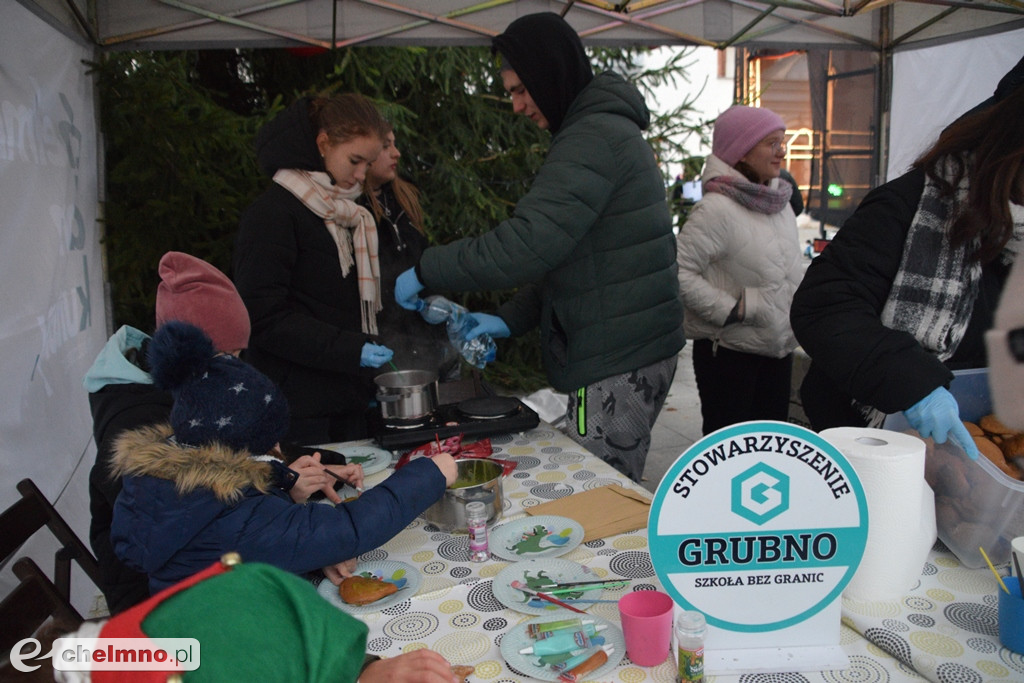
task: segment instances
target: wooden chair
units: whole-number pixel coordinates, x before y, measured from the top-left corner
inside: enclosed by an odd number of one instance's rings
[[[0,566],[5,565],[15,552],[32,536],[44,527],[48,528],[62,545],[55,554],[52,584],[66,602],[70,600],[71,566],[72,561],[76,562],[96,585],[100,585],[100,569],[95,557],[31,480],[27,478],[18,482],[17,487],[22,497],[0,514]]]
[[[0,621],[4,626],[0,631],[0,652],[4,658],[18,641],[31,637],[51,618],[64,629],[69,630],[75,628],[82,623],[83,617],[68,601],[40,568],[29,557],[22,557],[13,564],[13,571],[20,582],[0,603]]]

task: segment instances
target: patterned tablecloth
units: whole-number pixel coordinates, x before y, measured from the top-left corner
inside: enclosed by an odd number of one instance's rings
[[[941,683],[970,683],[986,681],[1024,681],[1024,657],[1000,646],[997,634],[997,583],[989,570],[965,569],[940,543],[930,554],[918,586],[901,600],[868,603],[844,600],[841,645],[850,660],[848,669],[819,672],[745,674],[741,676],[705,676],[706,683],[752,683],[934,681]],[[357,615],[369,626],[368,651],[386,658],[423,647],[435,650],[454,663],[476,666],[471,681],[503,682],[535,680],[506,664],[499,650],[502,636],[516,625],[537,617],[503,607],[492,591],[492,579],[511,563],[495,556],[483,563],[468,562],[468,536],[443,532],[420,518],[387,543],[359,560],[397,560],[413,566],[423,575],[417,594],[375,613]],[[578,492],[614,483],[639,491],[643,490],[545,422],[525,433],[490,438],[495,457],[517,461],[517,467],[503,482],[505,501],[502,524],[526,516],[525,509]],[[601,577],[629,579],[626,588],[606,591],[602,598],[613,600],[630,590],[662,589],[648,554],[646,529],[581,544],[558,558],[582,564]],[[675,681],[673,658],[656,667],[639,667],[626,656],[603,680],[625,683]],[[615,603],[601,603],[586,608],[589,613],[617,624],[620,620]],[[368,476],[367,487],[378,483],[390,474],[390,469]]]

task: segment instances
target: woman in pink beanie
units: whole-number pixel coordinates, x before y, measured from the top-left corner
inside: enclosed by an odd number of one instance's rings
[[[789,304],[803,274],[795,217],[789,202],[793,187],[778,177],[785,154],[785,124],[779,115],[767,109],[736,105],[724,111],[715,122],[712,150],[702,175],[704,194],[681,229],[677,239],[677,258],[681,297],[685,305],[684,328],[687,338],[694,339],[693,362],[701,403],[704,435],[737,422],[762,419],[787,420],[793,351],[797,345],[789,324]]]

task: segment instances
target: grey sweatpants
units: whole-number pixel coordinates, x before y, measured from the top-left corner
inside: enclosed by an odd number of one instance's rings
[[[569,394],[566,417],[568,436],[637,483],[640,482],[651,440],[651,431],[663,406],[676,371],[677,355],[667,358],[636,370],[606,378]]]

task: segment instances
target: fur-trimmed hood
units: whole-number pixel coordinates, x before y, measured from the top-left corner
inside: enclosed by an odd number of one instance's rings
[[[160,424],[124,432],[115,442],[111,468],[112,477],[149,476],[174,482],[178,495],[183,496],[199,489],[209,490],[221,502],[229,504],[239,501],[245,489],[251,487],[266,493],[273,479],[271,464],[253,459],[250,453],[232,449],[216,443],[194,448],[180,446],[171,439],[172,431],[170,424]]]

